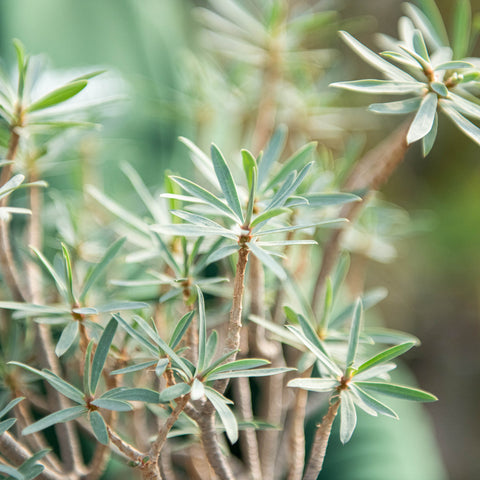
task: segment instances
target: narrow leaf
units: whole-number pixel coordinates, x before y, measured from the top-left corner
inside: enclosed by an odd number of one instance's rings
[[[237,252],[238,252],[239,248],[240,248],[238,244],[233,244],[235,245],[230,245],[222,247],[215,251],[210,254],[207,259],[207,264],[212,264],[210,263],[216,262]]]
[[[4,416],[19,403],[26,397],[19,397],[12,400],[1,410],[0,411],[0,418],[2,418]]]
[[[170,340],[169,345],[174,350],[181,340],[191,323],[195,313],[194,311],[190,311],[181,318],[177,324],[175,328]]]
[[[410,113],[415,111],[419,108],[421,101],[421,97],[410,98],[410,99],[392,102],[371,104],[367,109],[376,113],[387,114],[405,114]]]
[[[459,59],[463,58],[468,54],[470,46],[470,42],[472,18],[472,14],[470,0],[457,0],[454,15],[453,25],[452,46],[454,58]]]
[[[438,98],[436,94],[431,92],[426,95],[423,99],[416,115],[410,126],[407,136],[407,143],[410,144],[422,138],[430,132],[434,123],[437,106]]]
[[[300,388],[305,390],[317,392],[330,392],[334,391],[339,384],[338,380],[331,378],[297,378],[288,382],[287,387],[293,387]]]
[[[285,213],[287,213],[291,211],[287,208],[284,207],[280,208],[270,209],[257,216],[251,223],[250,226],[252,228],[256,227],[261,224],[262,224],[270,219]]]
[[[438,115],[436,112],[433,125],[430,131],[422,140],[422,148],[423,156],[426,157],[430,152],[433,147],[434,144],[437,136],[438,128]]]
[[[90,423],[92,427],[93,432],[96,438],[101,444],[106,445],[108,444],[109,440],[108,434],[105,422],[101,414],[97,411],[90,411]]]
[[[360,335],[363,313],[363,306],[361,298],[359,298],[356,303],[355,308],[352,319],[352,323],[350,328],[350,332],[347,351],[346,362],[346,375],[348,376],[354,363],[356,356]]]
[[[62,356],[71,346],[74,342],[77,337],[79,330],[79,321],[70,321],[67,325],[63,330],[55,349],[55,352],[58,357]]]
[[[282,266],[269,255],[266,250],[263,249],[256,244],[252,242],[248,242],[247,244],[249,248],[253,255],[254,255],[281,280],[283,281],[287,279],[287,275],[285,271]]]
[[[296,370],[295,368],[281,367],[274,367],[270,368],[261,369],[257,368],[247,370],[225,371],[227,372],[216,373],[209,376],[209,380],[216,380],[232,378],[257,377],[262,377],[269,376],[286,373],[287,372]]]
[[[22,435],[28,435],[42,430],[55,424],[67,422],[75,419],[88,412],[87,407],[81,406],[73,407],[58,411],[51,414],[32,424],[28,426],[22,430]]]
[[[117,322],[113,317],[107,325],[102,335],[99,340],[92,363],[90,387],[92,393],[95,393],[97,386],[99,380],[111,346],[117,327]]]
[[[30,105],[26,109],[27,112],[32,112],[51,107],[60,103],[64,102],[78,94],[82,90],[87,86],[88,82],[84,80],[74,82],[70,83],[51,92]]]
[[[100,262],[95,265],[89,273],[87,277],[79,298],[81,303],[83,303],[89,290],[94,284],[100,276],[107,266],[117,254],[125,242],[126,238],[121,238],[110,246]]]
[[[340,439],[343,444],[347,443],[351,438],[356,426],[357,421],[357,417],[354,403],[350,392],[346,391],[342,393],[341,397],[340,410]]]
[[[194,401],[203,399],[205,395],[205,391],[204,384],[196,378],[195,378],[192,384],[191,394],[191,398],[193,402]]]
[[[206,386],[205,389],[205,394],[209,400],[212,404],[219,416],[225,428],[225,432],[229,440],[233,445],[238,439],[238,425],[235,417],[230,409],[228,408],[226,400],[223,396],[210,387]]]
[[[100,398],[105,399],[105,398],[117,400],[128,401],[137,401],[149,403],[159,403],[159,393],[153,390],[145,388],[135,388],[119,387],[108,391],[103,394]]]
[[[287,133],[287,128],[282,125],[277,128],[269,142],[269,143],[263,155],[258,167],[258,184],[260,188],[263,185],[274,163],[278,162],[286,141]]]
[[[370,395],[363,390],[355,383],[350,385],[351,391],[361,399],[361,401],[378,413],[378,414],[397,419],[399,418],[395,411]]]
[[[388,362],[401,355],[411,349],[411,348],[416,345],[412,342],[398,345],[385,350],[379,353],[363,363],[355,370],[355,375],[360,373],[371,368],[376,365]]]
[[[91,374],[91,362],[92,352],[94,344],[94,340],[91,340],[88,345],[86,350],[84,366],[83,385],[84,390],[85,394],[90,397],[92,396],[92,392],[90,388]]]
[[[360,388],[364,389],[368,392],[375,392],[402,399],[423,402],[430,402],[438,400],[435,396],[423,390],[394,384],[379,382],[355,382]]]
[[[16,422],[18,420],[15,418],[10,418],[6,420],[0,422],[0,435],[1,435],[11,428]]]
[[[133,410],[132,405],[124,401],[119,400],[115,399],[105,398],[97,398],[90,403],[96,407],[108,410],[115,411],[124,412]]]
[[[206,320],[204,298],[201,289],[197,286],[196,286],[198,301],[198,356],[196,373],[202,371],[205,365],[206,341]]]
[[[452,119],[456,126],[475,142],[480,145],[480,129],[475,125],[464,117],[454,109],[445,102],[442,102],[441,105],[442,110]]]
[[[159,395],[159,403],[168,403],[180,397],[189,393],[191,389],[190,385],[183,383],[177,383],[177,384],[167,388],[161,391]]]

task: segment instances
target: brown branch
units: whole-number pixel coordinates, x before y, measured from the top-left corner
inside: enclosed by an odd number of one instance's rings
[[[316,480],[322,468],[325,455],[332,427],[334,421],[340,404],[340,398],[338,397],[330,405],[326,415],[323,417],[322,422],[318,427],[316,431],[314,441],[311,452],[310,457],[303,480]]]
[[[33,454],[24,446],[13,437],[9,432],[4,432],[0,437],[0,450],[2,454],[17,466],[21,465],[25,461],[32,457]],[[65,480],[69,479],[72,480],[76,478],[69,475],[61,474],[57,474],[41,461],[37,462],[41,464],[46,468],[37,478],[39,480]]]
[[[405,157],[408,147],[406,136],[410,123],[410,119],[397,128],[391,135],[361,158],[354,168],[344,185],[343,190],[347,191],[364,190],[370,191],[379,189],[389,178]],[[321,305],[326,281],[336,264],[340,254],[340,244],[345,231],[345,227],[333,231],[329,240],[325,246],[320,270],[316,282],[312,298],[312,311],[317,311]],[[357,203],[347,204],[342,210],[339,216],[347,218],[351,221],[356,219],[365,204],[365,200]]]

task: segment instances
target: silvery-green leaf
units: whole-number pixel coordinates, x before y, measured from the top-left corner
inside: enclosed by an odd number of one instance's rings
[[[191,391],[191,386],[184,383],[177,383],[177,384],[167,388],[161,391],[159,395],[159,403],[168,403],[172,401],[181,396],[185,395]]]
[[[423,36],[419,30],[415,30],[414,32],[413,39],[413,47],[415,52],[423,58],[426,62],[430,63],[430,58],[424,40]]]
[[[256,232],[257,237],[279,233],[292,231],[296,230],[307,229],[315,227],[317,228],[322,227],[333,227],[331,228],[339,227],[345,223],[349,221],[344,218],[339,218],[337,219],[321,221],[315,223],[309,224],[303,224],[277,228],[273,229]]]
[[[453,108],[445,102],[441,102],[441,107],[444,112],[450,117],[460,130],[462,130],[464,133],[478,144],[480,145],[480,129],[464,117]]]
[[[356,302],[351,325],[347,351],[346,362],[346,371],[347,377],[351,370],[355,360],[359,342],[363,313],[363,307],[361,297]]]
[[[252,254],[254,255],[281,280],[286,280],[287,276],[283,268],[277,261],[273,259],[269,253],[260,247],[256,244],[252,242],[248,242],[247,244]]]
[[[62,423],[70,421],[75,419],[86,413],[87,413],[88,409],[83,406],[76,406],[61,410],[53,413],[28,426],[22,430],[22,435],[28,435],[39,431],[58,423]]]
[[[453,105],[448,101],[443,100],[439,103],[442,105],[446,104],[451,106],[458,110],[463,114],[475,119],[480,119],[480,105],[476,104],[452,92],[449,92],[448,99],[455,105]]]
[[[423,89],[425,85],[419,82],[402,82],[387,80],[357,80],[355,81],[337,82],[330,84],[330,86],[358,92],[374,94],[398,94],[417,93]]]
[[[414,60],[410,57],[402,53],[393,51],[386,51],[381,53],[381,56],[390,60],[392,60],[400,64],[419,71],[422,71],[422,69],[418,62]]]
[[[125,401],[137,401],[149,403],[159,403],[159,393],[156,391],[150,389],[137,387],[133,388],[123,387],[117,387],[102,394],[100,398],[104,399],[108,399]]]
[[[426,0],[421,0],[420,4],[422,5],[423,11],[411,3],[404,3],[403,6],[407,14],[411,17],[415,24],[423,33],[427,41],[435,49],[448,45],[448,38],[441,14],[436,6],[434,1]]]
[[[255,227],[259,228],[258,226],[265,223],[270,219],[283,214],[291,211],[287,208],[283,207],[281,208],[277,208],[268,210],[259,215],[251,222],[250,226],[251,228],[255,228]]]
[[[0,472],[5,474],[9,476],[9,478],[13,478],[19,480],[25,480],[25,479],[24,475],[20,473],[17,469],[8,465],[2,464],[0,464]]]
[[[63,355],[71,346],[74,342],[77,337],[79,329],[79,321],[70,321],[67,325],[63,330],[55,349],[55,354],[59,357]]]
[[[340,35],[345,42],[358,54],[367,62],[393,80],[399,80],[409,82],[414,81],[413,77],[386,61],[362,44],[352,36],[344,31],[340,31]]]
[[[209,400],[212,404],[219,416],[225,428],[226,435],[232,444],[238,440],[238,425],[236,419],[231,410],[227,407],[228,400],[212,388],[207,386],[205,389],[205,394]]]
[[[68,297],[67,288],[64,281],[60,276],[55,269],[42,253],[34,247],[30,246],[31,250],[34,252],[41,262],[44,267],[48,272],[55,282],[58,290],[68,302]]]
[[[430,402],[439,400],[435,396],[423,390],[405,386],[381,382],[371,382],[355,382],[360,388],[364,389],[368,392],[375,392],[402,399],[423,402]]]
[[[332,392],[339,384],[338,380],[333,378],[297,378],[288,382],[287,387],[295,387],[310,391],[319,392]]]
[[[422,140],[422,147],[423,155],[424,157],[428,155],[433,147],[433,146],[435,142],[438,130],[438,115],[436,112],[433,125],[430,131]]]
[[[239,244],[233,244],[235,245],[230,245],[222,247],[216,251],[212,252],[212,254],[208,256],[207,260],[207,264],[213,263],[218,261],[239,251]]]
[[[354,403],[352,398],[352,394],[348,391],[344,391],[341,396],[340,409],[340,439],[343,444],[347,443],[351,438],[355,429],[357,422],[357,417]]]
[[[176,326],[170,340],[169,345],[174,350],[180,342],[183,336],[187,330],[191,323],[195,312],[194,311],[190,311],[182,317]]]
[[[350,193],[311,193],[302,195],[308,202],[309,205],[315,207],[324,207],[342,205],[348,203],[361,201],[361,197]]]
[[[23,400],[24,400],[25,397],[19,397],[12,400],[1,410],[0,411],[0,418],[2,418],[4,416],[19,403]]]
[[[398,419],[398,415],[392,409],[370,395],[368,394],[354,383],[350,385],[350,390],[365,404],[370,408],[374,410],[378,414],[383,415],[391,418]],[[363,409],[361,404],[358,406]]]
[[[201,382],[196,378],[195,378],[192,384],[191,393],[191,397],[192,401],[198,400],[202,399],[205,395],[205,389],[203,383]]]
[[[472,63],[463,61],[448,61],[435,66],[434,70],[436,71],[443,70],[448,70],[465,69],[474,68],[474,65]]]
[[[167,368],[169,364],[170,363],[168,358],[161,358],[157,363],[155,369],[155,374],[159,377],[161,377]]]
[[[431,66],[429,62],[424,59],[424,58],[412,49],[408,48],[407,47],[403,45],[399,45],[399,48],[417,62],[424,72],[431,70]]]
[[[94,394],[110,349],[117,327],[117,321],[112,318],[107,325],[98,343],[92,363],[91,372],[90,390]]]
[[[297,369],[286,367],[273,367],[271,368],[267,368],[261,369],[257,368],[253,369],[232,371],[228,371],[221,373],[215,373],[209,376],[209,380],[217,380],[233,378],[258,377],[272,376],[273,375],[282,374]]]
[[[9,419],[2,421],[0,421],[0,435],[1,435],[8,430],[15,424],[17,419],[15,418],[9,418]]]
[[[413,343],[406,343],[394,346],[379,353],[374,356],[360,365],[355,371],[355,375],[360,373],[379,364],[388,362],[401,355],[411,349],[415,344]]]
[[[368,370],[362,372],[355,376],[355,381],[363,381],[375,379],[377,380],[390,381],[389,374],[392,370],[396,369],[396,365],[393,363],[384,363],[386,364],[381,364],[374,366]]]
[[[92,427],[93,432],[97,440],[103,445],[107,445],[109,440],[108,434],[105,422],[103,418],[99,412],[94,410],[90,412],[90,423]]]
[[[150,228],[157,232],[172,235],[189,237],[212,236],[221,236],[235,240],[236,240],[238,236],[232,232],[224,228],[215,228],[211,227],[187,224],[173,224],[169,225],[154,225]]]
[[[110,375],[114,375],[123,374],[129,373],[145,369],[146,368],[150,367],[156,364],[157,363],[156,359],[151,361],[134,364],[124,368],[115,370],[110,373]],[[159,361],[166,360],[166,361],[168,365],[168,360],[166,359],[162,359]]]
[[[124,412],[133,410],[133,406],[125,401],[107,398],[97,398],[90,403],[99,408],[114,411]]]
[[[435,93],[428,93],[423,99],[413,121],[410,126],[407,136],[407,143],[410,144],[424,137],[432,128],[435,118],[437,106],[438,98]]]
[[[260,188],[262,186],[272,168],[274,163],[278,161],[283,150],[286,141],[287,129],[284,125],[280,125],[275,131],[266,148],[258,167],[258,184]]]
[[[216,175],[227,203],[241,221],[243,224],[243,214],[235,184],[229,168],[222,154],[216,145],[212,143],[211,150],[211,155],[212,161]]]
[[[196,287],[198,303],[198,356],[196,373],[202,371],[205,366],[206,340],[207,342],[206,333],[206,319],[204,298],[201,290],[197,285]]]
[[[441,82],[431,82],[430,84],[430,88],[436,93],[442,97],[447,97],[449,93],[447,87]]]
[[[376,343],[397,344],[411,342],[418,346],[421,344],[420,340],[414,335],[396,330],[379,327],[371,327],[366,329],[365,330],[365,334],[371,337]]]
[[[421,101],[421,97],[417,97],[393,102],[372,104],[367,108],[375,113],[390,114],[405,114],[410,113],[415,111],[419,108]]]

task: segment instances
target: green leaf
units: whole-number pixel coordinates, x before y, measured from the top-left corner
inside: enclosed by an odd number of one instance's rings
[[[153,225],[151,230],[169,235],[189,237],[214,236],[221,236],[235,240],[239,237],[232,232],[226,229],[223,229],[196,225],[184,224],[172,224],[170,225]]]
[[[438,130],[438,115],[436,112],[433,125],[430,131],[422,140],[422,148],[423,156],[426,157],[430,152],[435,142]]]
[[[105,254],[101,260],[90,270],[86,279],[82,290],[79,298],[81,303],[83,303],[89,290],[94,284],[107,266],[117,254],[125,242],[126,238],[121,238],[110,246]]]
[[[104,445],[108,445],[109,439],[106,425],[104,420],[101,414],[97,411],[90,411],[90,423],[92,427],[93,432],[96,438],[100,443]]]
[[[205,359],[205,363],[206,365],[210,365],[215,355],[216,350],[218,342],[218,334],[216,330],[213,330],[209,336],[207,341],[206,348]]]
[[[386,75],[393,80],[399,80],[409,82],[414,81],[414,78],[400,69],[386,61],[362,44],[348,33],[344,31],[340,31],[339,33],[342,39],[361,57],[368,63],[385,74]]]
[[[238,360],[228,362],[215,368],[210,371],[208,375],[211,375],[215,373],[219,373],[229,371],[246,370],[270,364],[271,362],[267,360],[255,358],[247,358]]]
[[[19,362],[11,361],[7,364],[18,366],[45,379],[51,386],[68,398],[79,404],[84,404],[84,396],[81,391],[53,373],[45,369],[41,371],[27,365],[21,363]]]
[[[478,144],[480,145],[480,129],[475,125],[468,120],[459,113],[445,102],[441,102],[441,107],[444,112],[450,117],[457,127]]]
[[[413,47],[415,52],[423,58],[426,62],[430,63],[430,59],[424,39],[422,33],[418,30],[414,30],[413,39]]]
[[[205,394],[205,391],[204,384],[196,378],[195,378],[192,384],[191,393],[191,397],[192,401],[200,400],[204,398]]]
[[[364,389],[368,392],[375,392],[402,399],[423,402],[430,402],[438,400],[435,396],[423,390],[399,385],[381,382],[362,382],[355,382],[360,388]]]
[[[274,234],[292,231],[296,230],[307,229],[315,227],[337,227],[349,220],[342,218],[337,219],[322,221],[310,224],[302,224],[278,228],[256,232],[257,237]]]
[[[365,330],[365,334],[372,338],[376,343],[396,344],[407,343],[414,343],[417,347],[421,344],[420,340],[416,337],[414,335],[396,330],[379,327],[371,327]]]
[[[198,336],[199,334],[198,343],[198,358],[197,363],[196,374],[201,371],[202,371],[205,365],[206,341],[206,320],[204,298],[201,289],[197,286],[196,286],[198,301]]]
[[[317,347],[318,346],[303,334],[303,333],[297,326],[287,325],[286,328],[292,332],[308,349],[312,353],[317,357],[320,362],[327,370],[330,374],[336,377],[344,375],[343,373],[337,365],[321,350]]]
[[[252,254],[256,257],[268,268],[282,281],[284,281],[287,279],[287,275],[285,271],[281,265],[275,260],[271,256],[268,252],[260,247],[256,244],[252,242],[247,242],[248,247]]]
[[[102,335],[99,340],[92,363],[91,372],[90,390],[94,395],[109,352],[117,327],[117,322],[113,317],[107,325]]]
[[[434,71],[444,70],[468,69],[475,68],[473,64],[469,62],[461,61],[447,61],[449,62],[444,62],[435,66]]]
[[[64,259],[65,277],[67,281],[67,291],[70,304],[73,305],[77,304],[73,290],[73,277],[72,264],[69,252],[65,244],[63,242],[61,245]]]
[[[25,480],[25,479],[24,475],[19,472],[15,468],[8,465],[2,464],[0,464],[0,472],[10,476],[10,477],[14,478],[18,480]]]
[[[222,154],[216,145],[212,143],[211,148],[211,156],[216,175],[227,203],[241,221],[243,224],[243,214],[236,187],[230,170]]]
[[[374,410],[378,414],[397,419],[399,418],[395,411],[370,395],[363,390],[355,383],[351,383],[350,386],[351,391],[364,403],[370,408]]]
[[[456,59],[464,58],[469,53],[471,32],[472,14],[470,3],[470,0],[457,0],[454,13],[452,42],[453,56]]]
[[[423,99],[415,117],[410,126],[407,136],[407,143],[410,144],[422,138],[430,132],[434,123],[437,106],[438,98],[436,94],[431,92],[426,95]]]
[[[96,315],[102,313],[111,313],[128,310],[137,310],[147,308],[148,304],[141,302],[118,301],[98,306],[92,307],[84,307],[71,309],[74,313],[78,313],[84,315]]]
[[[159,395],[159,403],[168,403],[184,395],[188,394],[191,390],[191,386],[185,383],[177,383],[177,384],[167,388],[161,391]]]
[[[63,355],[72,345],[77,337],[79,330],[79,321],[70,321],[67,325],[63,330],[55,349],[55,354],[59,357]]]
[[[268,183],[264,189],[266,191],[283,181],[287,177],[290,172],[298,169],[299,168],[303,168],[306,162],[315,151],[317,146],[317,142],[310,142],[299,149],[289,158],[285,161],[281,168],[278,172]]]
[[[403,4],[405,11],[413,20],[417,26],[421,29],[427,40],[436,49],[449,44],[448,38],[442,16],[435,3],[435,0],[417,0],[423,10],[421,10],[413,4],[407,3]]]
[[[450,92],[448,97],[451,102],[443,100],[439,103],[443,106],[445,104],[449,105],[464,114],[475,119],[480,119],[480,105],[477,104],[465,99],[462,97],[453,93],[454,92]]]
[[[87,408],[83,406],[76,406],[61,410],[53,413],[28,426],[22,430],[22,435],[28,435],[42,430],[55,424],[67,422],[75,419],[88,412]]]
[[[410,113],[415,111],[419,108],[421,101],[421,97],[410,98],[410,99],[392,102],[371,104],[367,109],[376,113],[387,114],[405,114]]]
[[[146,368],[150,367],[156,364],[157,363],[156,359],[151,361],[134,364],[124,368],[115,370],[110,373],[110,375],[126,374],[129,373],[145,369]],[[168,364],[168,359],[167,362]]]
[[[132,405],[124,401],[119,400],[115,399],[105,398],[97,398],[90,403],[99,408],[114,411],[124,412],[133,410]]]
[[[430,84],[430,88],[436,93],[442,97],[444,97],[444,98],[448,96],[448,90],[445,85],[441,82],[431,82]]]
[[[286,126],[280,125],[275,131],[266,148],[258,167],[258,184],[260,188],[263,185],[267,178],[275,162],[278,162],[285,145],[288,131]]]
[[[4,185],[0,186],[0,198],[4,197],[6,194],[16,189],[22,184],[25,179],[25,176],[21,174],[16,174],[5,183]]]
[[[19,99],[23,98],[26,69],[28,62],[25,51],[24,45],[17,39],[13,39],[12,42],[16,51],[17,60],[18,76],[18,88],[17,90]]]
[[[16,423],[17,419],[15,418],[10,418],[6,420],[0,422],[0,435],[1,435],[8,430]]]
[[[159,393],[153,390],[145,388],[135,388],[119,387],[108,391],[102,394],[100,398],[105,399],[107,398],[110,399],[126,401],[136,401],[150,403],[159,403]]]
[[[363,363],[356,369],[354,373],[355,375],[360,373],[371,368],[376,365],[383,363],[388,362],[408,351],[416,344],[412,342],[409,342],[394,346],[379,353]]]
[[[255,243],[259,246],[281,246],[302,245],[319,245],[317,244],[319,243],[314,240],[282,240],[284,241],[279,240],[281,241],[259,241]]]
[[[31,249],[36,255],[55,282],[58,290],[61,295],[68,301],[69,299],[68,295],[67,288],[63,280],[58,274],[54,268],[42,253],[34,247],[30,246]]]
[[[181,340],[183,336],[189,327],[192,321],[195,311],[190,311],[185,314],[180,320],[175,327],[174,332],[173,331],[169,345],[174,350]]]
[[[295,368],[281,367],[274,367],[270,368],[261,369],[257,368],[247,370],[225,371],[227,372],[216,373],[209,375],[209,381],[233,378],[254,377],[260,377],[269,376],[286,373],[286,372],[296,370]]]
[[[312,391],[317,392],[330,392],[334,391],[339,384],[338,380],[333,378],[297,378],[288,382],[287,385],[289,387],[293,387],[300,388],[304,390]]]
[[[231,231],[214,221],[208,218],[201,215],[194,214],[185,211],[171,210],[170,213],[197,226],[208,229],[219,230],[223,231],[225,236],[229,238],[236,238],[236,235]]]
[[[189,149],[191,154],[190,157],[198,171],[200,171],[205,179],[209,181],[211,184],[217,188],[221,188],[220,187],[216,178],[213,166],[210,158],[198,147],[192,142],[188,139],[184,137],[179,137],[180,142],[181,142]]]
[[[228,400],[219,393],[212,388],[207,386],[205,389],[205,394],[209,400],[212,404],[219,416],[225,428],[225,432],[229,440],[233,445],[238,439],[238,425],[235,417],[232,412],[227,405]]]
[[[257,162],[256,162],[255,158],[252,153],[245,149],[242,149],[241,151],[243,167],[247,181],[248,188],[251,192],[254,180],[254,176],[257,176],[258,172]]]
[[[235,245],[230,245],[222,247],[215,251],[210,254],[207,259],[207,264],[210,264],[218,261],[233,254],[238,252],[239,248],[240,248],[238,244],[233,244]]]
[[[287,208],[284,207],[280,208],[270,209],[257,216],[251,223],[250,226],[252,229],[256,227],[270,219],[285,213],[287,213],[291,211]]]
[[[158,349],[148,341],[144,335],[142,335],[137,331],[118,314],[113,314],[113,316],[122,327],[126,330],[129,335],[146,348],[149,352],[155,356],[159,355],[158,354]]]
[[[30,105],[26,109],[27,112],[32,112],[48,108],[58,104],[64,102],[78,94],[82,90],[87,86],[88,82],[85,80],[80,80],[78,81],[69,83],[51,92]]]
[[[18,466],[18,471],[25,475],[25,480],[31,480],[35,478],[44,470],[44,466],[36,463],[38,461],[39,461],[49,453],[51,449],[43,449],[33,455],[28,459],[19,467]]]
[[[170,363],[169,359],[167,358],[161,358],[157,363],[155,369],[155,374],[158,376],[156,377],[161,377],[166,370]]]
[[[343,444],[347,443],[351,438],[355,429],[357,422],[357,417],[354,403],[350,392],[347,391],[343,391],[341,396],[340,409],[340,439]]]
[[[325,207],[341,205],[348,203],[361,201],[361,197],[350,193],[313,193],[311,194],[307,194],[301,195],[308,201],[309,207]]]
[[[91,376],[91,362],[92,352],[94,344],[94,340],[91,340],[88,345],[86,350],[84,366],[83,383],[84,392],[88,397],[92,397],[92,392],[90,388]]]
[[[360,297],[356,302],[355,308],[352,319],[352,323],[350,328],[350,332],[347,351],[346,360],[346,376],[349,376],[353,366],[355,360],[359,342],[362,321],[363,315],[363,305]]]
[[[317,333],[313,327],[310,321],[309,321],[302,315],[298,313],[297,318],[300,326],[302,330],[304,336],[320,351],[325,355],[328,356],[324,346],[321,341]]]
[[[419,93],[424,87],[424,85],[418,82],[398,82],[386,80],[355,80],[357,81],[337,82],[330,84],[331,87],[340,88],[352,91],[373,94],[398,94],[398,95],[410,93]]]
[[[4,416],[19,403],[26,397],[19,397],[12,400],[1,410],[0,411],[0,418],[2,418]]]

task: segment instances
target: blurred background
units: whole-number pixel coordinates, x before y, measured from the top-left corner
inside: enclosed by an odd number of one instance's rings
[[[235,80],[239,74],[231,64],[219,77],[222,67],[204,52],[198,17],[192,10],[207,3],[202,1],[122,0],[42,0],[0,0],[0,49],[6,65],[13,65],[14,55],[11,38],[20,38],[30,53],[46,53],[54,69],[100,66],[121,77],[121,93],[127,98],[113,116],[105,120],[102,131],[85,134],[76,155],[89,162],[97,184],[114,196],[121,196],[126,179],[115,172],[122,159],[131,162],[152,188],[162,182],[165,169],[186,170],[190,164],[185,150],[177,140],[178,134],[192,138],[204,149],[212,140],[228,151],[249,135],[246,117],[236,123],[233,115],[248,115],[234,108],[246,98]],[[419,145],[412,145],[406,159],[383,191],[382,198],[409,212],[416,228],[395,240],[396,258],[389,263],[369,262],[367,270],[367,285],[388,287],[389,295],[378,307],[387,326],[414,333],[422,340],[422,347],[409,354],[408,364],[422,387],[436,394],[441,400],[427,408],[450,479],[457,480],[480,478],[480,409],[480,348],[479,294],[480,290],[480,178],[479,147],[442,119],[436,146],[427,158],[422,158]],[[372,99],[356,95],[348,124],[340,125],[341,136],[332,131],[332,111],[322,111],[305,140],[319,140],[335,153],[349,144],[348,139],[358,139],[364,151],[382,140],[400,122],[362,113]],[[402,14],[401,2],[396,0],[352,0],[343,2],[298,2],[307,7],[338,7],[340,24],[374,49],[373,33],[378,31],[396,36],[398,19]],[[328,49],[339,49],[341,53],[328,72],[319,69],[321,76],[304,90],[308,98],[323,95],[335,104],[325,86],[329,81],[368,77],[374,73],[332,35],[315,39],[326,42]],[[448,25],[454,1],[438,0],[438,4]],[[65,181],[73,189],[72,180],[64,177],[66,171],[57,172],[50,181],[58,185]],[[295,116],[299,123],[311,104],[282,114]],[[226,80],[231,80],[234,86],[228,96],[224,94]],[[480,12],[480,1],[472,0],[473,12]],[[203,58],[216,67],[210,70],[202,64]],[[309,81],[298,72],[300,84]],[[378,130],[364,131],[369,123]]]

